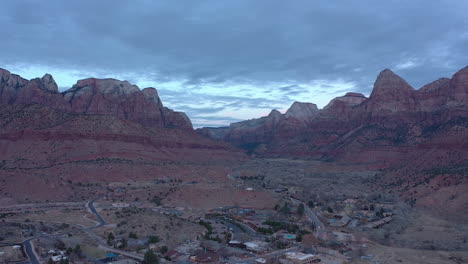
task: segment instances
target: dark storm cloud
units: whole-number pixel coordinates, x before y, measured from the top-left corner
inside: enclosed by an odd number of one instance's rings
[[[229,83],[250,85],[254,96],[261,84],[270,83],[277,88],[269,93],[279,98],[265,100],[265,104],[291,96],[298,100],[304,83],[316,80],[329,80],[334,90],[333,81],[354,82],[356,91],[368,93],[378,72],[385,68],[392,68],[416,87],[440,77],[449,77],[458,69],[468,64],[468,2],[464,0],[429,1],[425,0],[363,1],[318,1],[248,0],[226,1],[217,0],[195,1],[188,0],[146,1],[93,1],[89,0],[73,1],[52,0],[47,1],[5,0],[0,10],[1,35],[0,50],[1,65],[26,64],[37,64],[60,68],[81,70],[91,72],[112,72],[124,77],[127,72],[146,74],[146,78],[160,83],[176,80],[194,90],[202,91],[208,85],[219,84],[229,91]],[[238,100],[230,101],[225,98],[225,104],[239,104]],[[255,99],[240,105],[260,103]],[[284,88],[292,83],[290,89]]]

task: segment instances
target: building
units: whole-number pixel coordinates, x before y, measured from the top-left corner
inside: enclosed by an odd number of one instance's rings
[[[391,221],[392,220],[392,216],[388,216],[388,217],[383,218],[379,220],[372,222],[366,225],[367,228],[378,228]]]
[[[198,250],[194,255],[190,257],[190,260],[200,263],[216,263],[219,261],[220,257],[220,255],[216,253],[207,251],[208,252],[206,252],[202,250]]]
[[[335,215],[334,218],[329,220],[329,224],[330,226],[339,227],[343,227],[347,225],[351,220],[351,218],[346,215]]]
[[[250,242],[245,242],[244,244],[247,250],[248,250],[255,253],[265,253],[267,250],[268,244],[267,242],[259,241],[252,241]]]
[[[287,252],[285,255],[286,259],[292,262],[292,263],[301,264],[316,263],[320,261],[320,259],[315,255],[311,254],[307,254],[299,252]]]
[[[241,248],[245,248],[246,246],[240,241],[234,240],[232,240],[228,242],[228,245],[232,247]]]

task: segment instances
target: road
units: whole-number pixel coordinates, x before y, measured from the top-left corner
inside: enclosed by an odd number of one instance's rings
[[[290,199],[295,205],[301,204],[303,205],[305,210],[304,209],[305,214],[310,222],[316,227],[316,237],[321,238],[325,239],[327,236],[326,226],[322,223],[311,209],[303,202],[294,198],[290,197]]]
[[[101,226],[106,225],[106,223],[104,219],[102,217],[97,211],[94,206],[94,200],[91,200],[86,204],[90,211],[95,215],[98,220],[99,224],[98,224],[94,226],[89,228],[89,229],[96,228]]]
[[[230,230],[234,233],[243,233],[244,231],[242,230],[237,226],[223,219],[218,217],[215,217],[213,218],[220,222],[224,225]]]
[[[39,260],[38,260],[33,248],[31,241],[34,239],[29,239],[23,242],[24,249],[28,257],[31,264],[40,264]]]
[[[59,234],[52,234],[42,235],[26,240],[22,243],[25,251],[28,257],[31,264],[40,264],[40,263],[35,253],[34,254],[34,249],[32,244],[31,241],[40,237],[50,237],[62,235],[62,233],[57,233]],[[92,229],[105,225],[106,223],[102,216],[98,213],[93,204],[95,200],[92,200],[85,204],[89,209],[96,217],[98,220],[98,224],[94,226],[81,229],[84,231],[84,232],[96,239],[100,237],[91,232],[89,231]]]

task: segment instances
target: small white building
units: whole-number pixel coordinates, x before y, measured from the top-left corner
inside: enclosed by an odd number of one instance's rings
[[[247,250],[257,253],[262,253],[267,251],[267,249],[268,243],[261,241],[253,241],[249,242],[245,242],[244,244]]]
[[[51,258],[53,262],[58,262],[62,260],[63,258],[64,260],[68,258],[66,256],[58,255],[56,256],[52,256]]]
[[[318,260],[317,256],[313,254],[307,254],[299,252],[287,252],[285,255],[286,259],[294,263],[301,264],[305,264],[314,263],[314,261]]]

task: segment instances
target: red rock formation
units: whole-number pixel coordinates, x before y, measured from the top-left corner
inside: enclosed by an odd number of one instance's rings
[[[33,79],[29,81],[0,68],[0,103],[7,104],[28,104],[35,103],[45,105],[56,109],[78,113],[92,114],[112,116],[125,120],[133,121],[148,127],[163,127],[180,128],[192,130],[192,125],[190,120],[184,113],[174,111],[163,106],[155,88],[146,88],[142,90],[126,81],[121,81],[113,79],[99,79],[93,78],[81,80],[70,89],[60,94],[57,85],[51,75],[47,74],[40,78]]]
[[[283,116],[275,127],[267,127],[264,121],[266,117],[237,123],[235,132],[237,136],[235,141],[231,141],[232,126],[224,130],[225,140],[243,147],[257,146],[249,149],[258,155],[269,157],[292,157],[311,158],[372,166],[381,170],[377,177],[370,180],[372,187],[400,194],[410,203],[426,207],[463,218],[466,210],[468,160],[468,68],[463,68],[450,79],[443,78],[415,90],[405,81],[389,70],[382,71],[377,78],[371,96],[367,99],[361,94],[349,93],[342,97],[335,98],[322,110],[317,115],[314,110],[302,116],[302,123],[292,122],[288,123]],[[253,130],[258,137],[252,137],[252,122],[256,124]]]
[[[285,119],[293,120],[293,118],[296,122],[303,123],[308,123],[317,115],[319,110],[318,109],[316,105],[312,103],[308,103],[294,102],[291,106],[286,112],[285,115]]]
[[[404,80],[390,70],[383,70],[376,79],[370,98],[365,98],[362,94],[354,93],[348,93],[344,96],[333,99],[322,111],[305,104],[296,103],[280,118],[275,126],[266,126],[268,117],[235,123],[223,130],[224,140],[239,146],[256,146],[260,144],[265,145],[263,155],[282,156],[299,156],[341,159],[351,159],[355,161],[373,160],[380,161],[385,158],[387,162],[393,160],[397,162],[406,156],[400,154],[402,144],[415,145],[425,136],[426,131],[445,123],[468,117],[467,107],[468,67],[457,72],[451,79],[441,79],[425,86],[419,90],[415,90]],[[209,135],[208,128],[204,128],[204,133]],[[299,117],[295,121],[291,122],[293,116]]]
[[[321,114],[324,117],[336,118],[341,119],[349,119],[351,111],[352,111],[352,107],[358,105],[367,99],[363,94],[349,92],[343,96],[335,98],[328,104],[324,108]]]
[[[416,110],[418,107],[415,95],[415,90],[404,80],[387,68],[379,74],[374,84],[374,87],[368,101],[362,104],[364,110],[374,116],[377,115],[389,115],[387,114]]]
[[[46,105],[63,110],[69,110],[69,107],[63,99],[54,80],[51,75],[47,74],[41,78],[37,78],[29,81],[7,71],[3,69],[0,69],[0,103],[5,104],[25,104],[36,103]]]

